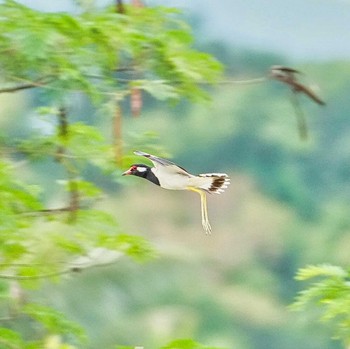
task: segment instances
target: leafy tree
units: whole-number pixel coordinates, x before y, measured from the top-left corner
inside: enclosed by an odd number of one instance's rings
[[[86,346],[87,339],[83,329],[43,301],[38,304],[27,297],[25,290],[41,288],[48,281],[60,282],[61,276],[99,265],[114,263],[124,254],[140,261],[154,256],[154,251],[147,241],[138,236],[124,233],[113,213],[96,208],[96,202],[108,193],[87,177],[88,170],[95,167],[111,178],[134,159],[127,153],[131,146],[122,139],[122,118],[127,112],[127,102],[134,116],[142,112],[142,100],[146,94],[162,101],[186,98],[196,101],[204,100],[209,97],[199,84],[216,82],[221,70],[220,64],[209,55],[192,49],[192,38],[189,28],[181,19],[177,10],[163,7],[121,6],[121,2],[104,9],[81,7],[77,14],[39,12],[22,5],[13,0],[6,0],[0,6],[0,70],[2,86],[0,93],[18,93],[25,90],[35,90],[34,97],[41,102],[34,112],[34,118],[44,120],[51,127],[38,131],[32,130],[26,139],[16,139],[4,131],[1,138],[0,181],[0,265],[2,326],[0,330],[0,348],[76,348]],[[27,167],[39,162],[51,163],[57,170],[56,180],[62,187],[64,199],[62,206],[52,208],[47,195],[55,183],[29,185],[21,174],[21,166]],[[82,98],[89,100],[93,106],[82,120],[72,113],[71,106]],[[191,341],[169,343],[165,348],[205,348]],[[109,134],[99,127],[102,117],[109,123]],[[25,318],[32,330],[28,333],[18,325]],[[19,121],[24,124],[30,117],[26,110]],[[152,147],[148,139],[148,148]]]
[[[334,334],[333,338],[341,340],[347,349],[350,344],[350,310],[349,272],[341,267],[327,264],[321,265],[313,265],[300,269],[296,276],[296,280],[304,281],[314,279],[319,279],[299,294],[291,308],[302,312],[310,307],[318,307],[322,313],[319,316],[321,321],[328,324],[332,329]]]

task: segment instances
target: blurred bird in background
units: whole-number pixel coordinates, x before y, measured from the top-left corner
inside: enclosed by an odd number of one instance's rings
[[[303,111],[297,98],[295,94],[302,93],[307,96],[315,102],[320,105],[325,105],[325,102],[318,97],[314,91],[310,87],[303,84],[298,80],[297,75],[302,73],[301,72],[292,68],[287,67],[279,65],[275,65],[270,67],[268,77],[272,79],[279,81],[289,86],[293,92],[292,97],[292,103],[294,107],[296,113],[298,124],[299,134],[301,139],[307,139],[307,129],[306,120]]]

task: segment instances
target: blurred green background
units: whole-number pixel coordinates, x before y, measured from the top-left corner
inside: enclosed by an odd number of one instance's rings
[[[297,269],[309,264],[324,263],[349,264],[350,195],[349,166],[350,144],[349,99],[350,83],[350,1],[297,1],[289,3],[278,1],[218,1],[197,1],[159,2],[166,6],[180,6],[193,27],[197,47],[212,54],[225,64],[225,80],[242,80],[264,76],[271,65],[281,64],[293,67],[303,72],[307,81],[320,87],[319,93],[328,105],[321,107],[300,95],[299,101],[307,119],[309,138],[305,141],[299,140],[294,107],[291,102],[289,89],[278,82],[269,81],[259,84],[222,83],[210,90],[212,101],[207,104],[194,104],[184,101],[176,105],[165,105],[146,98],[141,118],[124,118],[124,133],[126,141],[132,145],[135,135],[146,134],[167,151],[173,160],[193,173],[226,172],[231,176],[231,185],[222,196],[209,196],[209,214],[213,230],[212,236],[205,236],[201,228],[199,198],[194,193],[166,191],[138,178],[121,178],[117,184],[92,171],[87,174],[111,194],[98,204],[116,215],[125,231],[147,237],[158,249],[158,257],[150,262],[136,265],[125,259],[115,266],[90,270],[68,277],[60,285],[49,285],[34,296],[49,298],[53,304],[85,327],[92,339],[92,348],[106,348],[114,343],[152,348],[176,338],[193,338],[203,343],[235,349],[340,349],[340,344],[330,339],[330,332],[317,321],[314,313],[293,313],[287,308],[302,286],[293,279]],[[36,106],[36,94],[32,93],[14,97],[1,95],[0,103],[1,125],[17,136],[24,136],[34,127],[44,127],[31,119],[18,131],[19,115]],[[48,164],[37,163],[25,177],[34,183],[41,181],[49,183],[56,170]],[[70,9],[68,2],[46,2],[37,0],[23,3],[47,10]],[[72,109],[83,116],[89,107],[82,99]],[[60,202],[53,189],[47,200],[52,203]],[[14,116],[10,121],[4,117],[10,113]],[[141,144],[135,144],[135,149],[143,150]]]

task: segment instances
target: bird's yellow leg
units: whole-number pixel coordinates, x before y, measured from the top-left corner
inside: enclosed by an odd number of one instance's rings
[[[208,219],[207,206],[207,200],[206,193],[202,191],[200,192],[201,200],[201,204],[202,220],[202,224],[206,234],[210,234],[211,232],[211,227]]]
[[[209,222],[207,208],[207,202],[206,193],[202,190],[195,188],[190,187],[190,188],[187,189],[190,190],[199,194],[201,198],[201,211],[202,221],[202,225],[204,229],[206,234],[211,234],[211,226]]]

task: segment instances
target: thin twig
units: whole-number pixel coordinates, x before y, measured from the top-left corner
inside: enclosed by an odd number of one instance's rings
[[[0,89],[0,93],[9,93],[16,92],[22,90],[28,89],[36,87],[40,87],[39,86],[38,84],[31,83],[27,83],[29,84],[25,84],[11,87],[6,88],[2,88]]]
[[[41,279],[48,278],[61,275],[68,274],[72,272],[72,269],[70,268],[68,269],[67,269],[55,272],[38,275],[25,276],[21,275],[16,275],[0,274],[0,279],[16,280],[20,280],[22,281],[26,280]]]
[[[89,264],[78,266],[80,265],[73,265],[68,268],[59,271],[48,273],[36,275],[26,276],[22,275],[18,275],[0,274],[0,279],[17,280],[22,281],[29,280],[42,279],[49,278],[57,276],[65,275],[78,272],[84,270],[96,268],[101,267],[105,267],[113,265],[119,262],[119,258],[115,259],[115,260],[103,263],[99,263],[93,264],[87,265]]]
[[[45,81],[45,82],[40,79],[36,81],[30,81],[23,79],[19,79],[17,80],[29,81],[20,85],[9,87],[0,88],[0,93],[11,93],[27,89],[36,88],[41,88],[56,91],[62,91],[63,89],[58,87],[54,87],[49,85],[50,81]],[[256,78],[240,80],[222,80],[215,83],[203,82],[198,82],[199,85],[246,85],[263,83],[267,81],[267,77],[259,77],[261,78]],[[129,84],[131,82],[135,81],[135,79],[129,78],[115,78],[116,83],[117,82]],[[101,75],[86,74],[85,77],[96,79],[105,79],[105,77]],[[112,92],[104,92],[100,91],[98,95],[105,96],[112,96],[116,93]],[[122,68],[115,71],[133,71],[129,68]],[[151,81],[155,83],[160,82],[164,82],[164,80],[159,79],[157,80],[144,80],[147,81]],[[182,81],[171,81],[171,83],[176,84],[180,84]],[[76,89],[73,91],[80,92],[86,92],[82,89]]]
[[[257,77],[259,78],[254,78],[239,80],[221,80],[215,83],[222,85],[227,84],[233,84],[243,85],[254,84],[263,83],[267,81],[268,79],[265,77]],[[205,83],[203,84],[207,84],[209,83]]]
[[[63,213],[70,212],[71,208],[69,207],[65,207],[61,208],[45,209],[44,209],[32,211],[24,212],[19,213],[22,215],[33,216],[43,214],[49,215],[54,214],[59,214]]]
[[[121,107],[118,101],[118,100],[114,103],[116,103],[115,108],[115,113],[113,123],[113,136],[115,148],[115,159],[117,164],[121,166],[122,157],[123,153],[122,144],[123,146],[122,137],[122,112]]]
[[[0,93],[10,93],[19,91],[27,89],[41,87],[49,82],[44,80],[48,78],[49,77],[44,77],[33,81],[29,82],[19,85],[0,89]]]
[[[42,266],[42,263],[0,263],[0,268],[4,269],[5,268],[29,268],[35,266]]]
[[[68,139],[68,125],[67,112],[65,107],[60,107],[58,115],[58,133],[63,142],[60,146],[57,151],[57,158],[60,163],[64,166],[67,172],[68,178],[69,193],[70,197],[69,202],[69,212],[71,212],[70,219],[73,222],[76,218],[76,213],[79,208],[79,195],[78,186],[76,180],[76,170],[72,164],[65,158],[61,157],[61,154],[66,154],[66,149],[64,145]]]
[[[125,8],[123,3],[122,0],[117,0],[116,3],[116,12],[121,14],[125,14]]]

